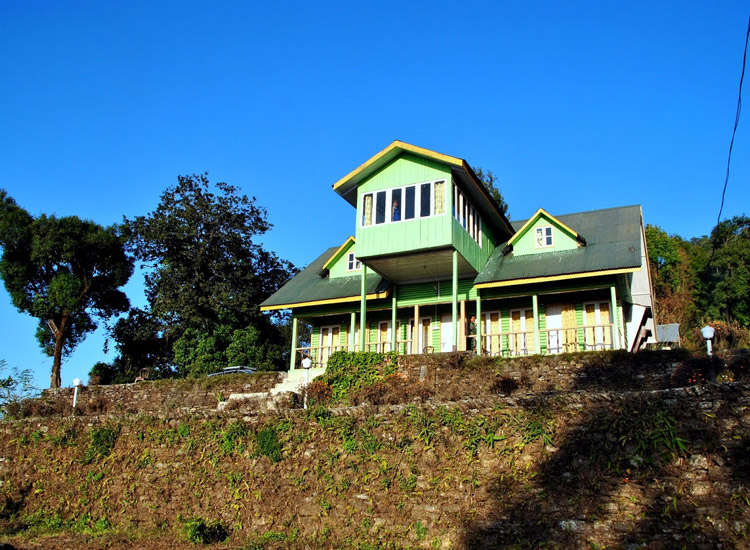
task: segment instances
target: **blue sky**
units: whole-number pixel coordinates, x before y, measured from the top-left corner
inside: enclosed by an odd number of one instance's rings
[[[333,183],[396,139],[455,156],[497,173],[513,219],[527,218],[540,206],[554,214],[641,203],[646,221],[687,238],[707,234],[716,222],[735,110],[749,7],[743,2],[375,2],[182,2],[0,2],[0,186],[33,214],[77,215],[107,225],[154,210],[161,192],[181,174],[209,171],[212,181],[228,181],[266,207],[274,229],[262,239],[268,248],[301,267],[354,231],[353,207],[330,190]],[[0,292],[0,360],[35,372],[38,387],[47,387],[52,359],[42,355],[34,338],[35,320],[15,311],[4,288]],[[724,217],[749,212],[750,142],[746,113],[737,133]],[[63,386],[86,376],[94,362],[104,359],[102,330],[86,340],[62,366]],[[135,276],[126,289],[133,305],[145,304],[140,278]]]

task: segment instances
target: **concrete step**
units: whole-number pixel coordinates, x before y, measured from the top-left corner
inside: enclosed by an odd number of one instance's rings
[[[280,393],[291,392],[298,392],[305,384],[306,374],[304,369],[295,369],[288,372],[282,381],[269,391],[271,395],[276,395]],[[309,381],[311,381],[325,373],[325,368],[316,368],[312,369],[309,369]]]

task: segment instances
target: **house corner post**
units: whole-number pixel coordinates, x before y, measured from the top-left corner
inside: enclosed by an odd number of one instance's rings
[[[361,292],[360,315],[360,340],[359,351],[366,351],[366,343],[365,339],[366,331],[366,275],[367,267],[363,262],[361,273]]]
[[[356,311],[352,311],[350,317],[349,343],[348,351],[356,351],[355,347],[356,335],[355,337],[356,327]]]
[[[396,330],[397,322],[397,288],[394,283],[392,290],[392,304],[391,327],[391,351],[400,352],[397,348],[397,339],[398,335]]]
[[[540,332],[539,327],[539,316],[538,297],[537,293],[532,295],[533,317],[534,341],[534,349],[536,354],[540,354],[541,352]]]
[[[296,358],[297,345],[298,333],[298,318],[293,315],[291,319],[292,325],[291,349],[290,358],[289,369],[290,371],[295,368]]]
[[[452,343],[452,349],[455,353],[457,349],[458,333],[459,326],[458,328],[458,251],[454,249],[452,252],[452,322],[453,326]]]
[[[613,349],[621,349],[620,334],[620,327],[617,303],[616,289],[615,285],[610,285],[610,295],[611,303],[610,307],[612,328],[613,332],[612,339],[613,345]]]

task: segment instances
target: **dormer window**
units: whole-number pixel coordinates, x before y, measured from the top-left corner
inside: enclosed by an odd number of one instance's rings
[[[537,227],[535,231],[535,248],[545,248],[553,246],[553,229],[551,225],[545,226]]]
[[[360,261],[356,259],[355,253],[348,253],[347,271],[357,271],[361,269],[361,265]]]

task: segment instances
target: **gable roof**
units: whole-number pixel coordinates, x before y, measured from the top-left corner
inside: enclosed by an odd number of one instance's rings
[[[568,234],[573,238],[577,240],[582,244],[587,243],[577,232],[569,227],[559,219],[556,217],[551,215],[542,208],[539,208],[536,213],[518,228],[516,229],[516,233],[508,240],[508,244],[513,245],[539,218],[545,218]],[[517,224],[513,224],[515,228]]]
[[[356,207],[357,193],[357,187],[369,177],[403,154],[408,153],[442,163],[450,167],[452,176],[462,182],[475,207],[480,211],[486,223],[502,233],[510,235],[514,232],[510,223],[471,167],[465,160],[406,143],[395,139],[391,144],[369,159],[357,168],[333,184],[333,189],[352,205]]]
[[[557,216],[556,219],[578,233],[586,235],[587,245],[574,250],[517,256],[508,252],[508,246],[499,246],[491,254],[482,271],[475,280],[477,288],[522,284],[564,279],[577,276],[581,277],[637,271],[641,266],[641,207],[636,205]],[[528,220],[520,220],[512,224],[518,230],[525,226]]]
[[[328,274],[333,265],[339,260],[342,255],[348,251],[355,242],[355,238],[353,236],[349,236],[348,238],[324,264],[318,274],[322,277]]]
[[[261,311],[284,309],[295,307],[321,305],[333,303],[359,301],[361,288],[361,276],[343,277],[332,279],[328,277],[321,277],[319,273],[327,262],[342,248],[335,246],[328,249],[260,305]],[[367,273],[366,288],[367,299],[386,298],[390,291],[390,283],[375,273]]]

